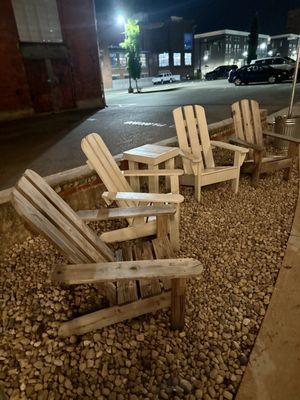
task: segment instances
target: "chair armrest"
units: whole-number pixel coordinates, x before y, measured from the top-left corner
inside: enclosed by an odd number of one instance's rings
[[[300,138],[297,138],[280,134],[273,132],[268,131],[264,131],[263,134],[264,135],[279,139],[291,142],[300,144]]]
[[[102,194],[102,198],[109,201],[118,200],[126,200],[142,202],[151,203],[163,203],[165,202],[178,204],[184,202],[184,197],[179,194],[165,194],[151,193],[129,192],[105,192]]]
[[[116,219],[124,218],[145,217],[163,215],[172,215],[176,213],[176,207],[173,205],[163,205],[159,206],[143,206],[135,207],[113,208],[105,208],[98,210],[81,210],[76,213],[82,220],[87,221],[100,221]]]
[[[52,281],[73,285],[74,284],[81,284],[107,282],[111,282],[125,280],[156,279],[166,279],[186,278],[202,274],[203,268],[199,261],[191,258],[183,258],[181,259],[164,259],[152,260],[130,261],[108,262],[88,264],[68,265],[64,265],[56,266],[52,274]]]
[[[191,161],[191,162],[198,163],[202,162],[202,158],[200,156],[200,158],[190,153],[188,153],[182,150],[181,149],[179,155],[180,155],[185,158]]]
[[[231,137],[230,139],[229,137],[229,142],[233,144],[235,144],[243,147],[250,148],[257,151],[261,152],[264,151],[264,147],[256,144],[245,141],[244,140],[233,137]]]
[[[249,152],[249,149],[231,144],[229,143],[218,141],[211,140],[211,145],[217,147],[225,149],[236,152],[239,152],[244,154]]]
[[[130,170],[122,171],[123,175],[127,177],[135,176],[139,177],[140,176],[141,177],[146,176],[144,177],[153,176],[179,176],[184,174],[184,171],[180,169],[166,169],[154,170],[150,170],[144,169],[146,170]]]

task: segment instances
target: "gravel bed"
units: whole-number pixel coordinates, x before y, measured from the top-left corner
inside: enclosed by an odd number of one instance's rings
[[[189,281],[186,310],[186,328],[184,332],[170,331],[168,311],[145,316],[79,337],[61,339],[57,337],[57,329],[61,322],[103,306],[102,300],[93,286],[60,287],[51,285],[50,274],[54,264],[67,261],[41,237],[29,238],[22,244],[13,246],[2,259],[0,296],[2,324],[0,328],[0,399],[108,399],[112,400],[161,399],[233,399],[247,364],[249,355],[269,303],[291,228],[298,191],[298,181],[295,173],[289,183],[282,180],[282,171],[261,179],[258,189],[251,188],[248,177],[241,177],[239,194],[233,195],[229,182],[207,187],[202,192],[202,204],[195,203],[191,188],[182,188],[186,200],[182,207],[180,256],[195,257],[204,264],[203,276]]]

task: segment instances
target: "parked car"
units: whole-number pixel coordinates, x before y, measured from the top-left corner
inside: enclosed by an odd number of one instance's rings
[[[243,84],[263,82],[276,83],[280,82],[287,78],[288,73],[285,71],[278,70],[268,66],[247,65],[241,68],[230,74],[229,81],[233,81],[237,87]]]
[[[239,67],[236,65],[223,65],[216,68],[212,71],[205,74],[205,79],[208,80],[224,79],[228,77],[229,70],[236,69]]]
[[[171,83],[175,81],[175,79],[172,74],[171,72],[163,72],[165,73],[160,73],[154,77],[153,76],[152,82],[154,85],[157,84]]]
[[[270,66],[275,69],[283,71],[288,72],[289,79],[290,78],[291,78],[294,72],[295,66],[296,64],[294,60],[288,57],[265,57],[267,58],[262,58],[254,60],[251,61],[250,65],[265,66]]]

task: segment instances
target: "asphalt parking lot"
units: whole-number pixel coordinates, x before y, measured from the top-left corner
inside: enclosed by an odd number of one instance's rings
[[[177,107],[188,104],[202,104],[205,108],[209,124],[230,117],[230,104],[242,98],[252,98],[258,100],[261,106],[272,113],[288,105],[291,87],[291,83],[271,84],[257,84],[237,87],[233,84],[229,84],[225,79],[219,81],[192,81],[162,85],[144,88],[141,94],[128,94],[125,90],[119,91],[110,91],[106,93],[107,107],[102,110],[93,110],[77,112],[69,112],[43,117],[37,117],[21,121],[17,121],[1,124],[0,129],[1,158],[0,163],[0,188],[5,188],[13,185],[25,168],[31,168],[43,175],[47,175],[84,164],[85,159],[80,147],[80,141],[88,133],[95,132],[100,133],[113,154],[117,154],[125,150],[147,143],[151,143],[176,135],[172,118],[172,110]],[[296,89],[296,101],[300,100],[300,91]]]

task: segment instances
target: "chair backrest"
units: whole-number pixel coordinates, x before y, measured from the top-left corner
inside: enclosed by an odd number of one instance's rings
[[[81,142],[81,147],[87,158],[89,164],[97,173],[108,191],[115,192],[133,192],[133,190],[121,171],[114,158],[100,136],[95,133],[91,133],[84,138]],[[132,207],[137,205],[137,202],[124,200],[122,201],[118,201],[119,206],[124,207]]]
[[[113,253],[109,248],[77,215],[72,209],[45,181],[45,180],[32,170],[26,170],[12,192],[12,202],[17,212],[31,225],[39,232],[53,243],[74,263],[86,263],[106,261],[113,261],[114,257]]]
[[[232,115],[234,123],[235,133],[237,138],[248,142],[254,144],[263,145],[263,141],[262,128],[259,105],[258,101],[252,100],[244,99],[234,103],[231,107],[232,111]]]
[[[213,168],[215,167],[208,129],[204,108],[199,105],[191,106],[193,105],[187,105],[189,106],[180,107],[173,110],[173,115],[178,138],[179,146],[182,151],[189,153],[202,160],[201,165],[202,168]],[[185,173],[189,174],[193,174],[192,163],[188,160],[183,158],[183,165]]]

